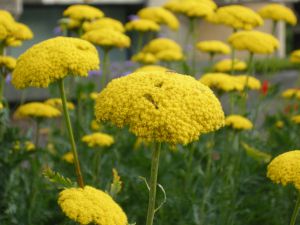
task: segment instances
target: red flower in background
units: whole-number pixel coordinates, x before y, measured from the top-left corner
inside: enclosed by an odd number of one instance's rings
[[[269,82],[266,80],[264,80],[261,88],[261,93],[264,95],[266,95],[268,91],[269,87]]]

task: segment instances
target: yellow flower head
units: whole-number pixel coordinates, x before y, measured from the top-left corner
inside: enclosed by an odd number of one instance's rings
[[[0,40],[5,40],[15,29],[15,21],[11,14],[9,12],[4,10],[0,10]]]
[[[295,88],[291,88],[286,90],[282,93],[282,97],[288,99],[297,98],[295,99],[300,99],[300,89]]]
[[[75,163],[74,162],[74,156],[72,152],[70,151],[66,153],[62,156],[62,160],[63,160],[71,164]]]
[[[133,30],[141,32],[151,32],[149,31],[158,32],[160,30],[160,26],[155,22],[151,20],[145,19],[135,19],[137,20],[133,20],[125,24],[125,27],[127,31],[131,31]]]
[[[244,117],[239,115],[230,115],[225,118],[225,122],[226,126],[233,128],[231,129],[242,130],[251,130],[253,127],[253,125],[251,121]]]
[[[274,21],[283,21],[292,25],[296,25],[297,23],[297,18],[293,11],[289,8],[281,4],[271,3],[273,4],[269,4],[261,8],[258,12],[262,18],[266,19],[270,19]]]
[[[0,102],[0,111],[4,108],[3,104],[4,103]]]
[[[240,30],[238,29],[247,30],[251,30],[256,27],[259,26],[263,25],[263,20],[260,15],[255,12],[251,9],[244,6],[238,5],[230,5],[228,6],[224,6],[219,8],[214,16],[215,22],[221,24],[232,27],[233,29]]]
[[[143,66],[135,70],[135,72],[140,72],[155,71],[167,71],[171,70],[169,69],[168,68],[157,65],[146,65],[148,66]]]
[[[99,124],[96,120],[92,120],[90,125],[91,129],[91,130],[96,131],[102,130],[101,129],[101,124]]]
[[[138,54],[132,56],[132,61],[137,62],[139,62],[145,64],[153,64],[157,62],[158,60],[158,59],[154,54],[150,53],[139,52]]]
[[[281,120],[280,120],[276,122],[275,125],[277,128],[283,128],[284,126],[284,122]]]
[[[81,20],[79,21],[87,20],[89,21],[102,18],[103,16],[104,18],[104,13],[99,9],[95,7],[87,5],[83,5],[77,4],[79,5],[72,5],[67,8],[63,13],[64,16],[67,17],[71,18],[75,20]]]
[[[149,7],[141,9],[138,13],[138,16],[142,19],[152,20],[153,21],[159,24],[165,24],[173,30],[178,30],[179,26],[179,22],[178,20],[173,13],[168,10],[161,7]]]
[[[62,110],[62,100],[59,98],[53,98],[46,100],[44,103],[53,107],[57,109]],[[74,110],[75,107],[73,103],[71,102],[67,102],[67,108],[70,110]]]
[[[28,151],[34,151],[36,147],[35,144],[30,141],[25,141],[25,150]]]
[[[108,28],[105,28],[101,29],[93,30],[89,31],[82,36],[82,38],[96,45],[107,48],[114,48],[112,47],[121,48],[127,48],[129,47],[131,42],[129,37],[122,33],[118,31]]]
[[[232,64],[232,60],[230,59],[225,59],[218,62],[214,65],[213,70],[217,72],[227,72],[231,71]],[[246,69],[247,68],[247,64],[245,62],[238,59],[234,59],[233,70],[236,71],[242,71]]]
[[[33,38],[33,34],[30,28],[26,25],[22,23],[18,23],[16,22],[14,26],[15,26],[15,27],[12,33],[11,34],[11,35],[14,39],[23,41],[25,40],[29,40]]]
[[[300,150],[292,150],[294,151],[289,151],[282,154],[281,154],[273,159],[268,166],[267,171],[267,177],[277,184],[281,184],[285,186],[285,185],[290,183],[294,185],[296,189],[300,190],[300,176],[299,178],[300,170]]]
[[[296,50],[292,52],[290,57],[290,61],[293,63],[300,63],[300,50]]]
[[[60,192],[58,200],[58,203],[65,215],[71,219],[83,225],[93,224],[100,225],[127,225],[128,223],[126,215],[122,209],[109,195],[102,191],[89,186],[85,186],[84,188],[72,188],[66,189]]]
[[[122,23],[119,21],[118,20],[107,17],[100,19],[95,21],[89,22],[84,23],[83,28],[86,32],[88,31],[100,29],[105,28],[113,29],[114,30],[122,33],[125,32],[125,29]]]
[[[228,41],[235,49],[242,50],[246,50],[252,53],[263,54],[270,54],[274,52],[279,46],[279,41],[273,36],[267,33],[262,32],[252,30],[254,31],[241,31],[233,34],[229,37]]]
[[[0,68],[4,68],[6,71],[10,71],[14,70],[14,69],[16,65],[16,59],[12,57],[8,56],[0,56]]]
[[[97,92],[94,92],[90,93],[90,97],[93,101],[94,100],[97,98],[98,94]]]
[[[52,118],[61,116],[61,112],[55,108],[49,105],[43,103],[37,102],[32,102],[19,106],[17,109],[14,114],[14,118],[19,119],[30,117],[33,118]]]
[[[213,131],[224,125],[224,114],[220,103],[209,88],[197,81],[192,77],[171,72],[150,71],[148,72],[138,72],[113,80],[97,97],[95,109],[96,118],[100,121],[110,121],[114,124],[120,127],[129,126],[130,131],[137,136],[149,141],[165,142],[173,144],[186,144],[198,139],[200,134]]]
[[[200,51],[215,54],[229,54],[231,51],[230,47],[225,43],[221,41],[212,40],[210,41],[202,41],[197,43],[197,47]]]
[[[248,89],[252,90],[256,90],[260,89],[261,85],[261,82],[257,79],[255,77],[243,75],[235,76],[230,75],[222,73],[207,73],[202,76],[199,81],[211,88],[220,90],[225,92],[234,91],[242,91],[245,89],[246,85]]]
[[[111,146],[114,142],[114,138],[110,135],[98,132],[83,136],[81,140],[89,146],[87,147],[107,147]]]
[[[167,2],[164,6],[166,8],[173,12],[182,14],[188,17],[195,17],[206,18],[210,16],[214,11],[217,7],[217,6],[213,1],[209,0],[172,0]]]
[[[297,124],[300,124],[300,115],[297,115],[292,117],[292,121]]]
[[[63,78],[69,74],[83,76],[88,76],[88,71],[99,69],[99,60],[96,48],[88,42],[80,39],[67,37],[58,37],[49,39],[33,46],[24,53],[18,58],[16,67],[12,75],[12,83],[17,89],[29,87],[48,87],[49,84]]]

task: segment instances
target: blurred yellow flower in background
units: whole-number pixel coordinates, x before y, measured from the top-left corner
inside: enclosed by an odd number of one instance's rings
[[[62,100],[59,98],[53,98],[46,100],[44,103],[51,106],[56,108],[60,110],[61,112],[62,110]],[[73,103],[71,102],[67,102],[67,108],[70,110],[74,110],[75,107]]]
[[[125,24],[125,27],[127,31],[131,31],[133,30],[141,32],[151,32],[149,31],[158,32],[160,30],[160,26],[155,22],[151,20],[145,19],[135,19]]]
[[[29,118],[27,117],[36,118],[52,118],[61,116],[61,112],[55,108],[49,105],[43,103],[37,102],[30,102],[32,103],[27,103],[22,105],[18,107],[14,114],[14,118],[18,119]]]
[[[66,153],[62,156],[62,160],[63,160],[71,164],[75,163],[74,162],[74,156],[72,152],[70,151]]]
[[[83,24],[83,28],[85,32],[93,30],[101,29],[106,28],[112,29],[114,30],[122,33],[125,32],[125,29],[122,23],[119,21],[115,19],[107,17],[106,17],[90,22],[86,22]]]
[[[95,7],[88,5],[84,5],[77,4],[69,6],[65,11],[64,9],[63,15],[66,17],[72,18],[72,19],[81,21],[86,20],[90,21],[104,17],[104,13],[99,9]]]
[[[268,4],[260,9],[259,10],[258,12],[262,18],[266,19],[270,19],[274,21],[283,21],[292,25],[296,25],[297,23],[297,18],[294,12],[289,8],[281,4],[271,3],[273,4]]]
[[[218,62],[213,66],[213,70],[217,72],[227,72],[231,71],[232,65],[232,60],[230,59],[225,59]],[[243,71],[247,69],[247,65],[246,62],[243,61],[238,59],[234,59],[233,68],[234,71]]]
[[[225,43],[221,41],[214,40],[210,40],[208,41],[202,41],[198,42],[196,46],[200,51],[209,53],[214,54],[229,54],[231,51],[230,47]]]
[[[12,57],[8,56],[4,56],[0,55],[0,68],[4,68],[4,70],[9,71],[15,70],[14,69],[16,65],[16,59]]]
[[[95,147],[107,147],[111,146],[114,142],[114,138],[110,135],[103,133],[98,132],[94,133],[91,134],[87,135],[86,135],[81,138],[81,141],[87,144],[87,146],[92,148]]]
[[[231,129],[242,130],[250,130],[254,127],[253,126],[252,122],[248,119],[240,115],[230,115],[225,118],[225,122],[226,126],[233,128]]]
[[[300,124],[300,115],[296,115],[292,117],[292,121],[297,124]]]
[[[296,50],[292,52],[290,57],[290,61],[293,63],[300,63],[300,50]]]
[[[284,98],[290,99],[295,98],[300,99],[300,89],[295,88],[291,88],[289,89],[288,89],[283,92],[282,92],[281,96]]]

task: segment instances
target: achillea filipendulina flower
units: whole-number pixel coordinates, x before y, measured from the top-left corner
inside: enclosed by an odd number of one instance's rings
[[[197,47],[200,51],[209,53],[214,54],[229,54],[231,51],[230,47],[225,43],[221,41],[213,40],[209,40],[211,41],[202,41],[197,43]]]
[[[37,102],[30,102],[32,103],[27,103],[18,107],[14,114],[14,118],[19,119],[31,117],[29,118],[52,118],[61,116],[61,112],[55,108],[49,105],[43,103]]]
[[[88,71],[99,69],[99,60],[96,48],[88,42],[80,39],[67,37],[56,37],[37,44],[30,48],[18,58],[16,67],[12,75],[12,83],[17,89],[29,87],[48,87],[49,84],[63,78],[68,75],[88,76]]]
[[[100,46],[104,48],[115,48],[113,47],[120,48],[127,48],[129,47],[131,42],[129,37],[122,33],[118,31],[112,29],[106,28],[101,29],[93,30],[89,31],[82,36],[82,39],[86,40],[96,45]]]
[[[101,124],[96,121],[97,120],[92,120],[90,126],[91,130],[94,131],[99,131],[101,128]]]
[[[230,115],[225,118],[225,122],[226,126],[233,128],[231,129],[242,130],[250,130],[254,127],[253,126],[252,122],[248,119],[242,116],[238,115]]]
[[[0,102],[0,111],[4,108],[3,104],[4,103]]]
[[[25,24],[16,22],[14,26],[16,26],[15,27],[11,34],[11,38],[12,36],[14,39],[23,41],[25,40],[29,40],[33,38],[33,34],[30,28],[26,25]]]
[[[145,64],[153,64],[157,62],[158,61],[157,57],[154,56],[154,54],[150,53],[139,52],[138,54],[132,56],[132,61],[137,62],[139,62]]]
[[[3,10],[0,10],[0,40],[5,40],[15,28],[15,21],[11,14],[7,11]]]
[[[188,17],[196,17],[205,18],[209,17],[213,13],[217,6],[213,1],[209,0],[184,0],[186,1],[178,0],[172,0],[167,2],[167,3],[163,6],[173,12],[182,14]]]
[[[14,70],[14,69],[16,65],[16,59],[12,57],[8,56],[0,56],[0,68],[4,68],[5,71],[10,71]]]
[[[148,66],[143,66],[135,70],[135,72],[139,72],[154,71],[167,71],[171,70],[167,68],[162,66],[156,65],[146,65]]]
[[[289,8],[281,4],[271,3],[273,4],[269,4],[261,8],[258,12],[262,18],[266,19],[270,19],[274,21],[283,21],[292,25],[296,25],[297,23],[297,18],[293,11]]]
[[[114,142],[114,138],[110,135],[104,133],[96,132],[98,133],[94,133],[87,135],[83,136],[81,140],[89,146],[87,147],[107,147],[111,146]]]
[[[296,189],[300,190],[300,175],[299,177],[300,171],[300,150],[292,150],[294,151],[289,151],[282,154],[281,154],[273,159],[268,166],[267,171],[267,177],[277,184],[281,184],[283,185],[292,184],[294,185]]]
[[[63,13],[64,16],[67,17],[71,18],[75,20],[81,20],[79,21],[87,20],[89,21],[102,18],[103,16],[104,18],[104,13],[99,9],[95,7],[88,5],[83,5],[77,4],[79,5],[72,5],[67,8]]]
[[[158,32],[160,30],[160,26],[155,22],[151,20],[143,19],[135,19],[137,20],[133,20],[125,24],[125,28],[127,31],[131,31],[133,30],[141,32],[151,32],[149,31]]]
[[[300,50],[296,50],[292,52],[290,57],[290,61],[293,63],[300,63]]]
[[[232,27],[232,28],[238,30],[240,29],[245,30],[251,30],[256,27],[259,26],[263,25],[263,20],[260,15],[251,9],[244,6],[238,5],[231,5],[227,6],[219,7],[214,16],[215,22],[221,24]]]
[[[290,99],[295,98],[300,99],[300,89],[295,88],[292,88],[285,90],[282,94],[281,96],[284,98]]]
[[[83,28],[86,32],[88,31],[100,29],[106,28],[115,30],[122,33],[126,30],[125,29],[122,23],[119,21],[115,19],[107,17],[94,21],[91,22],[87,22],[83,24]]]
[[[143,19],[146,19],[151,20],[157,23],[158,24],[164,24],[171,28],[173,30],[178,30],[179,26],[179,22],[178,20],[173,13],[168,10],[161,7],[149,7],[141,9],[138,13],[138,16]]]
[[[217,72],[227,72],[231,71],[232,64],[232,60],[230,59],[225,59],[218,62],[214,65],[213,70]],[[245,62],[238,59],[236,59],[234,60],[233,69],[235,71],[242,71],[246,70],[247,66],[247,64]]]
[[[53,98],[46,100],[44,103],[51,106],[56,108],[62,111],[62,100],[59,98]],[[71,102],[67,102],[67,108],[70,110],[74,110],[75,107],[73,103]]]
[[[281,120],[277,121],[276,120],[275,126],[278,128],[283,128],[284,124],[285,123]]]
[[[202,76],[199,81],[211,88],[220,90],[225,92],[234,91],[243,91],[247,85],[247,89],[254,90],[259,90],[261,86],[261,84],[259,80],[252,76],[241,75],[237,76],[233,76],[228,74],[220,73],[207,73]]]
[[[300,115],[295,115],[297,116],[293,116],[291,120],[295,123],[298,124],[300,124]]]
[[[252,53],[261,54],[270,54],[274,52],[279,46],[279,41],[273,36],[267,33],[262,32],[252,30],[254,31],[241,31],[233,34],[229,37],[228,41],[235,49],[240,50],[246,50]]]
[[[127,225],[128,223],[126,215],[122,209],[109,195],[102,191],[89,186],[85,186],[84,188],[72,188],[66,189],[60,192],[58,200],[58,203],[65,215],[71,219],[83,225],[93,224],[100,225]]]
[[[25,141],[24,145],[25,143],[25,150],[28,151],[34,151],[36,148],[35,144],[30,141]]]
[[[66,153],[62,156],[62,160],[63,160],[71,164],[75,163],[74,162],[74,156],[72,152],[70,151]]]
[[[94,100],[97,98],[98,94],[97,92],[94,92],[90,93],[90,97],[93,101]]]
[[[152,40],[144,47],[143,51],[146,52],[148,52],[156,54],[159,52],[167,50],[172,50],[177,52],[181,52],[182,50],[181,46],[173,40],[172,39],[164,38],[157,38]]]
[[[138,72],[113,80],[98,96],[96,101],[95,114],[98,121],[110,121],[119,127],[129,126],[130,131],[137,136],[149,141],[165,142],[173,144],[186,144],[198,139],[200,134],[213,131],[224,125],[224,114],[220,103],[209,88],[197,81],[192,77],[179,74],[172,72],[148,71],[150,72]]]

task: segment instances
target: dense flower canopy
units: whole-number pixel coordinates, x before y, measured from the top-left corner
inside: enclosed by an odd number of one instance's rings
[[[273,36],[267,33],[262,32],[252,30],[254,31],[241,31],[233,34],[229,37],[228,41],[235,49],[240,50],[246,50],[252,53],[261,54],[270,54],[274,52],[279,46],[279,41]]]
[[[282,154],[281,154],[273,159],[268,166],[267,171],[267,177],[271,179],[274,183],[285,185],[290,183],[294,185],[296,189],[300,190],[300,175],[299,177],[300,171],[300,150],[295,150],[293,151],[289,151]]]
[[[97,51],[95,47],[87,41],[75,38],[65,37],[56,37],[37,44],[30,48],[18,58],[16,67],[12,75],[12,83],[16,88],[37,87],[48,87],[49,84],[63,78],[69,74],[81,76],[88,76],[88,71],[99,69],[99,60]]]
[[[258,12],[261,16],[262,18],[266,19],[270,19],[276,21],[283,21],[292,25],[296,25],[297,23],[297,18],[294,12],[289,8],[281,4],[271,3],[273,4],[269,4],[261,8]]]
[[[103,18],[101,18],[101,19],[90,22],[86,22],[83,24],[83,28],[85,31],[98,30],[96,29],[109,28],[115,30],[119,32],[125,32],[125,29],[122,23],[119,21],[115,19],[107,17]]]
[[[141,9],[138,13],[138,16],[143,19],[151,20],[157,23],[158,24],[164,24],[174,30],[178,30],[179,26],[179,22],[178,20],[173,13],[168,10],[161,7],[149,7]]]
[[[108,28],[104,28],[100,29],[94,30],[89,31],[82,36],[83,39],[88,41],[96,45],[106,48],[115,48],[113,47],[120,48],[126,48],[130,46],[131,42],[129,37],[122,33],[118,31]]]
[[[215,54],[229,54],[231,51],[230,47],[225,43],[221,41],[213,40],[209,40],[211,41],[202,41],[197,43],[197,47],[200,51]]]
[[[238,59],[234,59],[233,68],[232,67],[232,60],[230,59],[225,59],[218,62],[214,65],[213,70],[217,72],[229,72],[232,68],[235,71],[243,71],[247,68],[247,64],[245,62]]]
[[[240,115],[230,115],[225,118],[225,122],[226,126],[233,128],[231,129],[242,130],[249,130],[253,128],[253,126],[252,122],[248,119]]]
[[[16,59],[12,57],[8,56],[0,56],[0,68],[5,68],[3,69],[7,71],[11,71],[15,68],[16,64]]]
[[[94,133],[87,135],[83,136],[81,140],[89,146],[87,147],[107,147],[111,146],[114,142],[114,138],[110,135],[104,133],[96,132],[98,133]]]
[[[212,22],[229,26],[236,30],[250,30],[258,26],[264,25],[263,24],[263,20],[260,15],[255,12],[251,9],[244,6],[238,5],[231,5],[227,6],[224,6],[219,8],[213,16],[213,18]]]
[[[61,112],[55,108],[49,105],[43,103],[37,102],[32,102],[19,106],[17,109],[14,114],[14,118],[19,119],[31,117],[29,118],[50,118],[57,117],[61,116]]]
[[[113,80],[97,97],[95,109],[96,118],[100,121],[110,121],[114,124],[120,127],[129,126],[130,131],[139,137],[143,138],[148,141],[166,142],[173,144],[181,143],[186,144],[198,139],[200,134],[213,131],[223,126],[224,120],[224,114],[220,103],[209,88],[197,81],[192,77],[179,74],[172,72],[148,71],[150,72],[138,72]]]
[[[64,16],[76,20],[81,20],[79,21],[87,20],[89,21],[102,18],[103,16],[104,18],[104,13],[99,9],[95,7],[88,5],[82,5],[78,4],[76,5],[72,5],[67,8],[63,13]]]
[[[127,31],[131,31],[133,30],[141,32],[147,32],[151,31],[156,32],[160,30],[160,26],[155,22],[151,20],[145,19],[135,19],[125,24],[125,27]]]
[[[124,213],[122,209],[109,195],[102,191],[89,186],[85,186],[84,188],[72,188],[66,189],[60,192],[58,200],[58,203],[65,215],[71,219],[83,225],[93,224],[100,225],[127,225],[128,223],[126,214]]]

